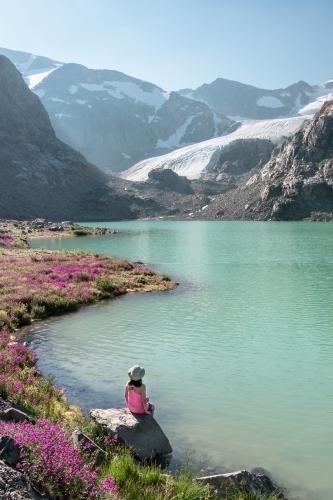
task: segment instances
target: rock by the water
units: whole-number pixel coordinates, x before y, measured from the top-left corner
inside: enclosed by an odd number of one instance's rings
[[[0,498],[3,500],[36,500],[42,497],[35,493],[29,483],[23,475],[18,471],[10,467],[0,460]]]
[[[114,435],[122,442],[132,449],[135,456],[142,461],[147,460],[163,460],[172,453],[172,448],[168,439],[155,419],[150,415],[133,414],[127,409],[93,409],[90,413],[92,420],[103,426],[106,432],[113,437]]]
[[[274,493],[276,497],[282,500],[286,498],[283,494],[266,474],[262,474],[260,470],[252,472],[243,470],[235,472],[201,477],[197,478],[197,481],[203,484],[211,486],[215,491],[218,499],[226,499],[231,498],[232,495],[239,490],[250,491],[256,494],[269,496]]]

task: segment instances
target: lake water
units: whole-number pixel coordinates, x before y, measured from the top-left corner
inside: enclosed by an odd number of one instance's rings
[[[148,391],[157,408],[156,416],[169,437],[178,457],[195,450],[191,459],[232,470],[262,466],[272,472],[276,480],[290,488],[293,495],[312,500],[333,499],[333,479],[332,468],[333,444],[333,225],[328,223],[279,222],[135,221],[107,224],[123,232],[110,237],[92,237],[34,241],[33,246],[70,249],[77,248],[143,260],[156,270],[168,274],[181,284],[176,290],[164,293],[134,294],[36,325],[32,343],[40,358],[39,365],[44,372],[52,373],[72,400],[85,408],[123,405],[123,390],[129,366],[139,363],[145,366]]]

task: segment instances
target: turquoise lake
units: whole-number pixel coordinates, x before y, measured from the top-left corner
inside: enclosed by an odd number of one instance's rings
[[[36,324],[31,346],[38,352],[40,369],[51,374],[65,389],[69,398],[85,408],[123,406],[123,390],[129,366],[139,363],[146,367],[146,382],[149,394],[157,409],[155,415],[173,444],[176,460],[190,454],[192,462],[230,470],[262,466],[271,472],[276,481],[290,489],[291,495],[313,500],[333,499],[333,225],[328,223],[280,222],[134,221],[95,225],[114,227],[122,232],[113,236],[75,238],[33,241],[32,246],[89,250],[143,261],[156,270],[169,275],[180,283],[176,290],[164,293],[134,294],[86,308],[79,312]]]

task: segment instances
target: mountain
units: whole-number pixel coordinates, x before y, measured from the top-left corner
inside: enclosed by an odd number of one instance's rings
[[[269,90],[222,78],[219,78],[209,84],[204,84],[194,90],[189,89],[179,90],[180,94],[206,103],[215,111],[238,120],[251,119],[269,119],[299,114],[309,114],[309,110],[301,111],[304,107],[321,96],[329,94],[330,87],[330,81],[321,86],[312,86],[302,81],[300,81],[283,89]]]
[[[10,58],[22,74],[30,88],[39,96],[49,115],[52,124],[58,137],[79,151],[90,161],[107,171],[120,171],[148,157],[169,152],[182,146],[218,136],[236,127],[235,122],[210,109],[205,103],[185,97],[175,92],[167,92],[155,85],[112,70],[94,70],[78,64],[65,64],[47,58],[1,48],[0,52]]]
[[[161,168],[170,169],[180,175],[185,176],[190,179],[198,179],[205,171],[213,169],[218,162],[223,147],[236,140],[240,140],[253,138],[262,139],[269,139],[276,145],[280,143],[301,128],[304,124],[311,116],[302,115],[300,116],[284,119],[260,120],[252,120],[244,121],[235,131],[220,137],[194,144],[174,151],[164,155],[147,159],[140,162],[120,174],[122,178],[133,181],[144,181],[148,179],[149,172],[154,169]]]
[[[245,184],[233,191],[221,196],[216,197],[205,213],[207,218],[236,219],[251,219],[298,220],[303,219],[326,220],[333,220],[333,100],[325,103],[310,123],[273,152],[272,157],[259,173],[250,178]]]
[[[74,219],[87,220],[133,218],[137,213],[136,208],[142,206],[142,200],[136,200],[122,191],[123,187],[119,185],[122,181],[110,177],[88,162],[77,152],[62,142],[56,137],[47,113],[37,96],[30,91],[17,69],[5,56],[0,55],[0,173],[1,177],[0,190],[0,217],[9,218],[28,219],[38,217],[46,217],[52,219]]]

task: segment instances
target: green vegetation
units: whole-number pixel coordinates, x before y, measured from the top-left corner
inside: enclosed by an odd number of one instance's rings
[[[152,465],[141,465],[137,463],[129,452],[125,450],[117,449],[115,455],[111,457],[109,463],[101,470],[101,475],[112,476],[117,484],[121,498],[125,500],[181,500],[206,500],[213,498],[211,490],[206,486],[200,485],[191,475],[187,469],[177,476],[163,473],[159,467]]]

